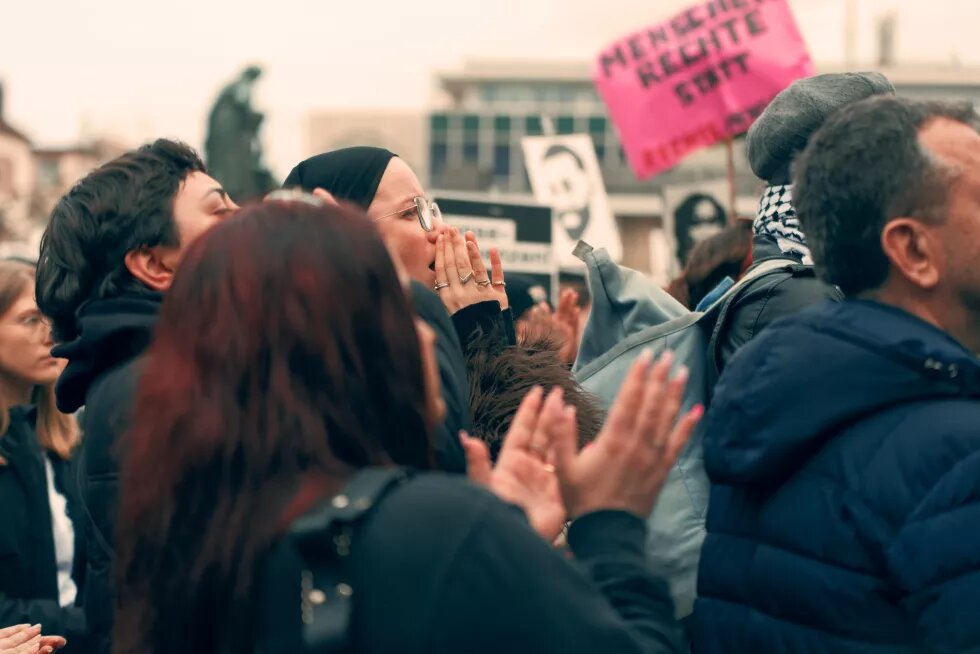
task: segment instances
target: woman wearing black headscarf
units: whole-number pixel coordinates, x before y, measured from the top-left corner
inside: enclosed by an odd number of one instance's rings
[[[342,149],[314,156],[298,164],[285,180],[285,187],[300,187],[308,191],[322,188],[338,200],[357,205],[374,221],[387,245],[397,256],[408,274],[426,288],[435,290],[453,319],[464,347],[478,327],[486,332],[499,331],[510,345],[515,342],[499,256],[492,252],[490,271],[481,259],[475,238],[443,224],[437,206],[428,199],[416,175],[404,161],[386,149],[362,146]]]

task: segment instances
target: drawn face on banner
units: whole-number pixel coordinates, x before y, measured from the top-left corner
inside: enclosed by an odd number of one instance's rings
[[[674,219],[675,240],[677,247],[676,253],[678,260],[682,266],[686,263],[688,255],[695,244],[708,237],[721,231],[725,227],[727,220],[726,212],[722,206],[714,197],[701,193],[694,193],[686,198],[675,210]]]
[[[586,230],[590,219],[590,205],[592,194],[592,183],[583,161],[576,152],[564,145],[557,144],[550,147],[545,153],[543,161],[544,175],[547,180],[551,203],[555,210],[561,225],[572,241],[580,239]]]

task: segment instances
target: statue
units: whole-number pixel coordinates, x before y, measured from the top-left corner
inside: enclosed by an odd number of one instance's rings
[[[252,66],[242,72],[239,78],[224,88],[219,95],[210,112],[208,122],[208,132],[205,144],[205,158],[211,175],[221,183],[232,199],[239,203],[260,197],[278,186],[262,160],[262,148],[258,135],[264,116],[253,108],[251,103],[252,87],[262,72],[260,68]]]

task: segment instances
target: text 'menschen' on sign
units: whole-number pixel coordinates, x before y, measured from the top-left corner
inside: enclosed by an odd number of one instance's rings
[[[489,265],[489,251],[492,246],[499,250],[505,274],[513,272],[528,276],[544,287],[551,301],[555,303],[558,286],[558,266],[555,258],[553,241],[552,208],[536,204],[518,204],[507,202],[499,202],[470,196],[450,197],[440,195],[434,199],[439,206],[445,222],[461,230],[474,232],[485,262]]]
[[[812,62],[786,0],[708,0],[695,5],[664,22],[632,34],[607,47],[599,54],[594,74],[597,89],[607,106],[635,174],[642,180],[677,164],[685,155],[746,130],[777,94],[795,80],[813,74]]]

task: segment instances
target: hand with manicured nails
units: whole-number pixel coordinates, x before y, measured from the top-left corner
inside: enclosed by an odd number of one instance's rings
[[[541,334],[550,337],[557,343],[559,356],[563,362],[570,365],[574,363],[577,356],[580,339],[580,319],[581,311],[578,306],[579,296],[574,289],[566,289],[561,292],[558,308],[554,313],[546,303],[540,303],[529,310],[526,319],[522,320],[518,330],[525,338],[530,334]]]
[[[455,227],[444,227],[436,238],[435,267],[436,290],[450,314],[471,305],[490,300],[499,301],[502,310],[509,307],[503,285],[504,277],[501,259],[497,250],[492,248],[490,255],[492,269],[488,272],[474,235],[469,231],[465,237]]]
[[[0,629],[0,654],[50,654],[66,645],[66,639],[55,636],[41,636],[41,624],[36,625],[22,624]]]
[[[466,454],[469,478],[475,482],[488,488],[504,501],[522,507],[533,529],[547,541],[552,542],[559,535],[566,519],[554,466],[552,445],[556,428],[563,424],[562,390],[556,386],[544,401],[541,387],[535,387],[526,395],[513,419],[511,426],[503,442],[495,468],[491,466],[489,452],[484,441],[461,434],[461,440]]]
[[[668,380],[673,357],[668,351],[651,369],[651,354],[647,350],[632,366],[610,411],[603,429],[590,446],[579,452],[576,439],[574,410],[563,412],[562,421],[554,430],[555,465],[564,504],[571,519],[600,510],[623,510],[645,519],[652,511],[664,482],[676,458],[703,414],[703,408],[699,404],[677,421],[688,373],[683,368],[672,380]]]

